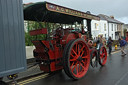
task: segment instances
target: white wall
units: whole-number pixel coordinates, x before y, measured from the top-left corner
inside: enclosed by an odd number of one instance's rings
[[[91,26],[92,36],[93,38],[98,36],[100,32],[100,22],[96,20],[92,20],[91,22]]]
[[[110,37],[114,40],[117,40],[117,38],[115,38],[115,33],[117,30],[117,24],[113,23],[109,23],[109,32],[108,32]],[[113,30],[112,31],[112,29],[113,29]],[[113,36],[112,37],[112,35],[113,35]]]
[[[92,20],[92,22],[91,22],[91,31],[92,31],[92,37],[94,38],[94,37],[98,37],[98,35],[103,35],[103,37],[106,37],[108,39],[108,24],[106,20],[100,20],[100,21],[97,21],[97,20]],[[105,27],[106,27],[106,30],[105,30]],[[107,35],[105,36],[105,35]],[[105,25],[106,25],[106,26]]]
[[[33,51],[35,48],[35,46],[26,46],[26,59],[29,59],[34,58],[33,55]]]
[[[108,39],[108,25],[107,21],[103,20],[100,20],[100,33],[104,35],[102,36]]]

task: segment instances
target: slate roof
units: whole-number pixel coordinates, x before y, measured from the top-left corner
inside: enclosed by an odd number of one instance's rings
[[[107,20],[107,21],[112,23],[123,24],[123,23],[119,21],[108,16],[106,15],[100,14],[97,16],[99,16],[101,20]]]
[[[128,24],[123,24],[126,26],[128,26]]]
[[[124,27],[128,28],[128,24],[124,24]]]

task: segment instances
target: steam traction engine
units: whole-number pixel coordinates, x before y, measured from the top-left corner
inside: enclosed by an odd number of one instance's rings
[[[106,62],[107,58],[106,49],[103,47],[99,47],[102,49],[96,49],[96,47],[94,46],[89,44],[88,40],[86,35],[84,35],[84,29],[82,28],[81,32],[75,31],[76,30],[71,28],[63,29],[62,27],[58,27],[53,33],[52,31],[52,36],[50,40],[46,39],[47,40],[36,40],[32,41],[32,42],[36,48],[33,52],[34,56],[39,64],[41,70],[45,72],[51,72],[59,70],[64,69],[65,73],[70,77],[74,79],[78,79],[83,77],[87,72],[89,68],[90,62],[90,57],[92,60],[91,59],[91,64],[94,68],[95,65],[95,62],[99,61],[101,65],[104,65]],[[38,18],[38,21],[42,21],[41,20],[54,23],[60,22],[58,23],[71,23],[78,22],[80,23],[83,19],[83,18],[91,19],[97,19],[98,17],[88,14],[82,12],[76,11],[77,13],[76,15],[66,11],[69,8],[65,8],[61,6],[57,6],[57,5],[46,2],[42,3],[37,3],[26,8],[24,10],[25,19],[27,20],[31,20],[36,21]],[[39,29],[30,31],[30,35],[34,36],[35,35],[43,34],[47,34],[48,32],[47,28],[41,28],[43,29]],[[40,14],[38,16],[38,13],[42,13],[43,17],[43,19],[40,19]],[[90,26],[90,22],[87,21],[88,27]],[[75,13],[75,10],[69,9],[70,11],[74,11],[74,13]],[[39,9],[42,5],[44,8]],[[37,18],[36,19],[32,18],[34,17],[37,16]],[[47,13],[43,13],[43,12],[44,10]],[[79,13],[82,15],[77,15]],[[87,16],[91,16],[92,17],[87,17]],[[39,12],[39,11],[43,11],[42,12]],[[31,14],[31,16],[28,15]]]
[[[86,73],[89,67],[90,63],[90,55],[89,48],[85,41],[86,39],[86,37],[81,35],[81,33],[75,32],[69,32],[72,30],[68,29],[63,30],[61,29],[57,29],[55,35],[53,36],[53,40],[45,41],[47,40],[42,40],[32,41],[36,48],[34,51],[34,56],[40,64],[40,69],[46,72],[55,71],[60,70],[64,68],[65,71],[67,75],[74,78],[75,79],[83,77]],[[35,31],[31,31],[30,34],[33,35],[37,30]],[[43,32],[43,29],[42,30]],[[83,37],[85,38],[82,38]]]

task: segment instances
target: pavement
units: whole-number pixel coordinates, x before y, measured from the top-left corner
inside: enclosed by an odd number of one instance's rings
[[[32,66],[34,62],[35,63],[34,61],[33,63],[28,63],[27,66],[29,69],[26,70],[28,70],[18,73],[18,78],[16,78],[16,80],[26,79],[26,78],[29,78],[37,75],[39,75],[45,72],[41,71],[38,65]],[[12,82],[12,80],[10,80],[6,77],[3,78],[3,81],[7,82],[8,83]],[[31,66],[32,66],[32,67]],[[29,67],[30,67],[30,68]]]

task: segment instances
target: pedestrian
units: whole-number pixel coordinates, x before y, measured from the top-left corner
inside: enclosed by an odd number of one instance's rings
[[[109,54],[111,54],[112,48],[112,43],[113,41],[110,36],[107,42],[107,46],[109,49]]]
[[[94,36],[93,40],[96,40]]]
[[[103,40],[103,36],[101,36],[103,35],[99,36],[100,44],[100,46],[103,46],[104,41]]]
[[[98,37],[96,37],[96,40],[98,40]]]
[[[100,36],[100,42],[102,47],[102,45],[105,46],[106,49],[106,39],[102,36]]]
[[[125,45],[128,45],[128,37],[127,35],[126,40],[127,44]]]
[[[120,43],[119,41],[120,44],[122,55],[126,55],[126,52],[124,50],[126,44],[127,44],[126,40],[123,39],[123,37],[120,37]]]

